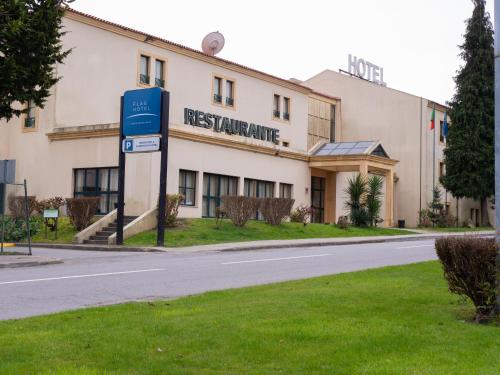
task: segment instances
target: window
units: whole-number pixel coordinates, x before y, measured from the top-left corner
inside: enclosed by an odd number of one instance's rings
[[[233,81],[227,80],[226,81],[226,105],[229,106],[233,106],[234,104],[234,85]]]
[[[261,180],[249,179],[244,179],[244,195],[248,197],[265,198],[270,198],[274,197],[274,182]],[[263,218],[260,212],[256,212],[255,218],[258,220],[262,220]]]
[[[336,136],[335,138],[336,130],[336,107],[335,105],[331,105],[330,108],[330,141],[331,143],[335,143],[335,142]]]
[[[284,120],[289,121],[290,119],[290,98],[284,97],[283,100],[283,118]]]
[[[26,116],[24,122],[24,126],[23,124],[24,129],[35,129],[36,127],[36,105],[33,100],[28,101]]]
[[[202,216],[205,217],[216,217],[216,208],[220,207],[222,197],[226,195],[237,195],[238,179],[237,177],[205,173],[203,177],[203,193]]]
[[[282,146],[285,147],[289,147],[290,143],[287,141],[282,141]]]
[[[279,194],[280,198],[292,198],[292,184],[282,183],[280,183],[280,190]]]
[[[184,197],[180,203],[181,205],[190,206],[194,206],[196,198],[196,171],[180,170],[179,173],[179,193]]]
[[[163,88],[165,87],[165,76],[164,78],[165,70],[165,62],[161,60],[156,59],[155,62],[155,86]]]
[[[273,117],[276,118],[280,118],[280,96],[276,94],[274,94],[273,113]]]
[[[218,77],[214,77],[214,81],[213,83],[214,87],[213,92],[214,90],[213,99],[214,103],[218,103],[218,104],[222,103],[222,78]]]
[[[140,84],[149,85],[150,83],[150,58],[149,56],[141,55],[140,58],[140,71],[139,80]]]
[[[91,197],[100,197],[100,202],[98,210],[98,214],[106,214],[114,209],[118,199],[118,168],[114,167],[109,168],[100,168],[78,169],[74,169],[74,197],[80,197],[84,196]]]
[[[311,222],[316,223],[322,223],[324,220],[324,206],[325,184],[325,178],[319,177],[315,177],[313,176],[311,180],[311,206],[312,210],[311,217]]]
[[[445,174],[445,166],[444,162],[440,162],[439,165],[439,177],[443,177]]]

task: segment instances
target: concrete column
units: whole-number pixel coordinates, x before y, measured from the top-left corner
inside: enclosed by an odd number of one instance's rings
[[[325,222],[334,223],[336,222],[336,172],[328,172],[326,176],[325,183],[325,187],[324,218]]]
[[[362,162],[359,167],[359,171],[363,176],[368,177],[368,163],[366,162]]]
[[[393,211],[394,203],[394,172],[391,168],[385,175],[386,179],[385,206],[386,204],[385,211],[385,218],[384,222],[385,226],[390,227],[394,225]]]

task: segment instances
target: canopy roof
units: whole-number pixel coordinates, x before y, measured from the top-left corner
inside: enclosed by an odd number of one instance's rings
[[[386,158],[390,158],[384,149],[379,141],[359,141],[357,142],[347,142],[331,143],[327,143],[318,148],[313,154],[313,156],[326,156],[349,155],[372,155]]]

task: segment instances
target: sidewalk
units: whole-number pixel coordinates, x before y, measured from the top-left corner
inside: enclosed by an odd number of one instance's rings
[[[306,239],[280,240],[271,240],[251,241],[231,243],[224,243],[183,247],[133,247],[110,245],[86,245],[64,244],[48,244],[38,243],[31,245],[35,247],[73,250],[100,251],[145,252],[206,252],[237,251],[288,248],[349,245],[390,242],[431,240],[448,236],[492,236],[496,233],[492,231],[468,232],[422,232],[418,234],[387,236],[351,237],[324,238]],[[17,244],[17,246],[26,246],[26,244]]]
[[[0,269],[5,268],[10,268],[27,267],[44,265],[64,263],[59,259],[40,256],[18,255],[0,255]]]

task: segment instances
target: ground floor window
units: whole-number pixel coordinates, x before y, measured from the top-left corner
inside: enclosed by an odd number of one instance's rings
[[[230,176],[204,173],[203,178],[203,193],[202,216],[205,217],[216,217],[216,209],[221,205],[221,197],[228,195],[238,195],[238,178]]]
[[[311,222],[316,223],[322,223],[324,220],[324,207],[325,185],[325,178],[319,177],[315,177],[313,176],[311,180],[311,206],[312,210],[311,217]]]
[[[280,192],[279,194],[280,198],[292,198],[292,184],[282,183],[280,183]]]
[[[274,182],[261,180],[249,179],[244,179],[244,195],[248,197],[265,198],[270,198],[274,197]],[[260,212],[257,212],[255,218],[258,220],[262,220],[263,218]]]
[[[187,206],[195,206],[196,188],[196,171],[180,170],[179,173],[179,194],[183,196],[180,204]]]
[[[89,197],[100,197],[100,202],[98,210],[98,214],[106,214],[115,209],[115,203],[117,203],[118,197],[118,167],[108,167],[104,168],[96,168],[74,169],[74,197],[80,197],[84,196]]]

